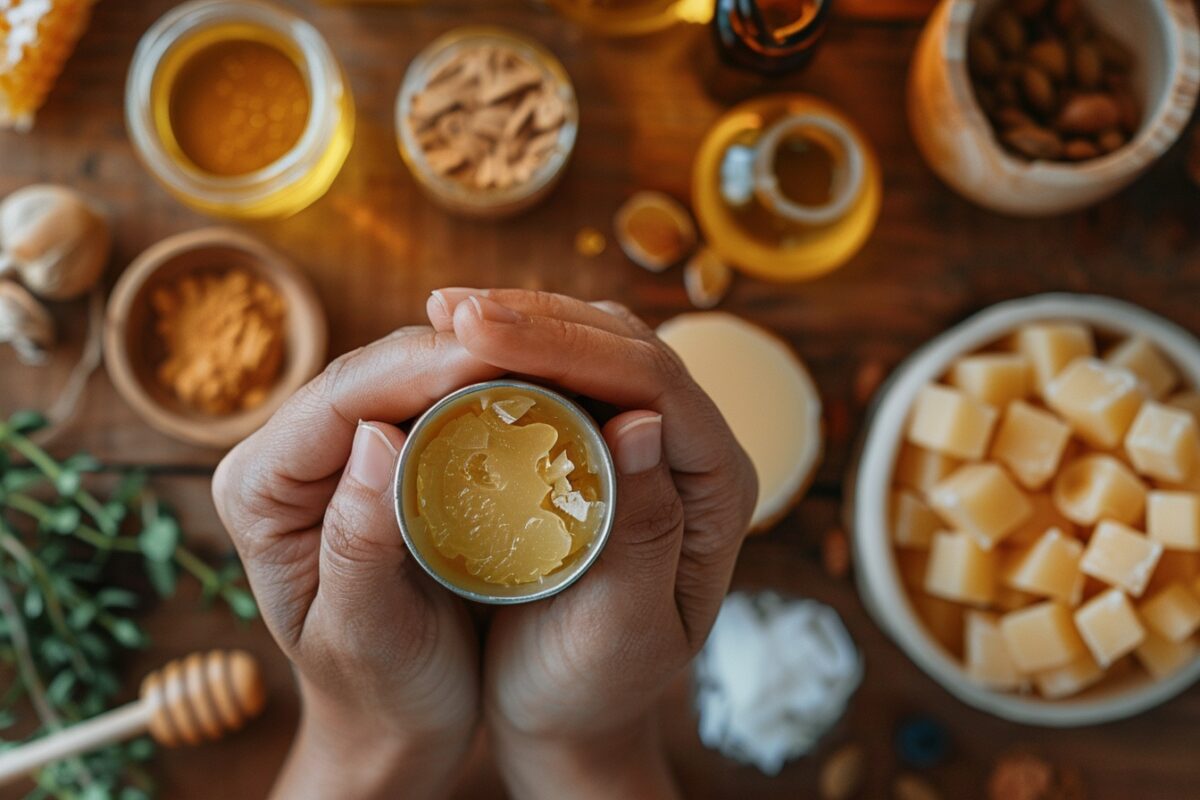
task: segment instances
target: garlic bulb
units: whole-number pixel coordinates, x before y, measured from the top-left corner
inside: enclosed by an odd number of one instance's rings
[[[30,291],[43,298],[51,300],[68,300],[83,295],[98,282],[108,261],[111,245],[111,235],[107,222],[78,191],[62,186],[40,184],[23,187],[0,202],[0,276],[15,272]]]
[[[45,363],[48,352],[54,343],[55,336],[54,323],[49,313],[37,299],[20,285],[10,281],[0,281],[0,342],[10,342],[23,363],[37,365]]]

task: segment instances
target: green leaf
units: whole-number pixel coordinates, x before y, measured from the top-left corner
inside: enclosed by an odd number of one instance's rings
[[[47,425],[47,419],[39,412],[32,410],[23,410],[13,413],[8,420],[8,427],[13,430],[25,434],[30,433]]]
[[[144,563],[147,576],[157,593],[163,597],[169,597],[174,594],[177,581],[177,570],[173,561],[154,561],[147,559]]]
[[[121,790],[117,800],[150,800],[150,795],[140,789],[133,787],[126,787]]]
[[[127,506],[143,491],[146,481],[146,473],[141,470],[135,470],[124,474],[112,497],[112,502]]]
[[[250,593],[237,587],[227,587],[222,593],[224,598],[235,615],[244,620],[252,620],[257,618],[258,614],[257,604]]]
[[[78,507],[72,506],[63,506],[51,510],[47,522],[48,527],[54,532],[65,535],[73,533],[79,526],[81,519],[81,513]]]
[[[7,729],[16,723],[17,719],[15,714],[9,709],[0,709],[0,730]]]
[[[133,592],[124,589],[109,587],[100,590],[96,595],[96,603],[105,608],[121,608],[132,609],[138,606],[138,596]]]
[[[71,627],[76,630],[82,630],[88,627],[95,618],[100,608],[98,604],[93,602],[84,602],[71,610],[68,620]]]
[[[80,800],[112,800],[112,795],[108,787],[96,784],[90,784],[83,792],[80,796]]]
[[[76,675],[71,670],[63,670],[56,675],[47,686],[45,691],[48,699],[54,706],[61,706],[68,701],[77,681]]]
[[[75,495],[81,487],[82,482],[80,473],[73,469],[64,469],[58,476],[55,482],[56,490],[60,495],[70,497]]]
[[[80,472],[96,472],[102,470],[102,465],[98,460],[88,453],[78,453],[68,457],[63,463],[63,468]]]
[[[148,641],[142,630],[130,619],[120,618],[113,621],[108,628],[116,641],[126,647],[133,649],[139,649]]]
[[[152,740],[146,737],[142,737],[133,740],[128,743],[127,749],[131,758],[138,761],[145,761],[152,757],[155,751],[155,746]]]
[[[177,522],[172,518],[165,516],[160,516],[141,532],[138,538],[139,547],[148,560],[160,562],[169,561],[173,557],[180,538],[180,530]]]
[[[5,470],[0,480],[0,484],[5,489],[12,492],[23,492],[34,486],[43,480],[42,474],[35,469],[27,468]]]
[[[31,619],[35,619],[41,616],[44,608],[44,599],[40,590],[36,587],[30,587],[26,592],[24,599],[24,612],[27,617]]]

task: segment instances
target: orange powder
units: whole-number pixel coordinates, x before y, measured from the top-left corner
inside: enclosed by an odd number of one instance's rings
[[[183,64],[171,87],[169,113],[171,129],[184,155],[203,171],[220,176],[237,176],[257,171],[278,160],[297,143],[307,123],[311,100],[306,81],[294,61],[278,48],[256,40],[239,39],[219,42],[200,49]]]

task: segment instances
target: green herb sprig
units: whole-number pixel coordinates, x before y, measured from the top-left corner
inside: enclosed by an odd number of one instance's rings
[[[141,567],[147,581],[161,597],[173,596],[181,570],[200,582],[206,600],[220,600],[240,619],[255,619],[258,611],[236,560],[215,568],[183,546],[178,519],[148,486],[143,471],[124,472],[109,497],[101,498],[88,490],[86,476],[104,469],[94,458],[80,454],[58,462],[31,440],[30,434],[45,425],[45,419],[33,412],[19,412],[0,424],[0,675],[11,674],[16,678],[0,694],[0,733],[18,723],[18,709],[30,705],[37,716],[37,734],[45,734],[107,710],[121,687],[119,668],[122,655],[147,645],[147,634],[135,618],[143,603],[140,594],[119,582]],[[155,749],[149,739],[141,738],[40,769],[28,800],[53,797],[71,800],[145,800],[153,795],[153,784],[144,765]],[[0,741],[0,750],[18,743]]]

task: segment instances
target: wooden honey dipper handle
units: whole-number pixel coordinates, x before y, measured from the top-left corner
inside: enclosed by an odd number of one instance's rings
[[[168,747],[217,739],[238,729],[260,713],[265,703],[265,692],[258,663],[243,651],[209,651],[170,662],[144,679],[138,700],[0,755],[0,787],[44,765],[134,736],[148,730],[156,741]]]

